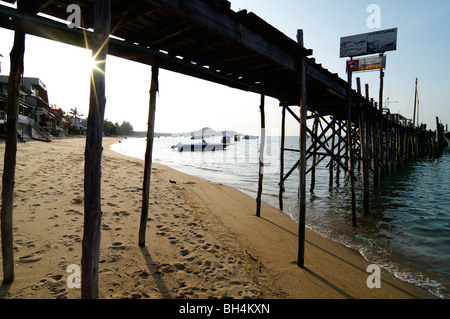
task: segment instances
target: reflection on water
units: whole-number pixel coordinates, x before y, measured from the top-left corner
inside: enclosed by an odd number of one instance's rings
[[[369,261],[376,263],[395,274],[398,278],[418,285],[441,297],[448,298],[450,294],[450,189],[448,181],[450,177],[450,154],[447,150],[441,159],[425,159],[401,168],[388,175],[375,190],[371,183],[370,197],[370,214],[365,216],[362,207],[361,179],[357,172],[356,192],[358,223],[358,228],[352,228],[350,190],[341,170],[340,179],[335,181],[330,189],[329,182],[328,160],[323,161],[316,170],[315,192],[307,192],[307,227],[331,239],[358,250]],[[256,196],[259,158],[258,154],[259,140],[242,140],[231,145],[224,151],[208,152],[180,152],[172,150],[170,146],[179,142],[191,142],[188,138],[155,138],[153,157],[155,161],[170,166],[183,172],[234,187],[254,197]],[[280,177],[280,137],[268,137],[264,157],[264,177],[263,200],[278,208],[278,185]],[[285,182],[285,192],[283,196],[285,213],[297,221],[298,173],[295,169],[293,173]],[[143,159],[145,152],[145,138],[124,140],[111,148],[116,151],[131,156]],[[298,161],[298,152],[285,152],[285,174]],[[298,137],[286,137],[285,148],[298,149]],[[311,175],[307,174],[307,189],[309,189]]]

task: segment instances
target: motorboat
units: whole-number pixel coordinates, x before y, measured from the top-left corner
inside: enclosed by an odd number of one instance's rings
[[[171,149],[176,149],[181,152],[184,151],[208,151],[225,150],[229,143],[207,143],[207,142],[203,140],[202,143],[183,143],[179,142],[178,144],[172,145]]]

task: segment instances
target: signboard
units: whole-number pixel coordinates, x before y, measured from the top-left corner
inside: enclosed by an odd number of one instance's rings
[[[348,69],[349,69],[353,72],[373,71],[374,70],[385,69],[386,67],[386,56],[374,56],[376,57],[371,57],[349,60],[347,62]]]
[[[388,51],[392,51],[396,50],[397,46],[397,27],[392,29],[382,30],[369,33],[345,37],[341,38],[340,45],[340,57],[351,57],[384,52]]]

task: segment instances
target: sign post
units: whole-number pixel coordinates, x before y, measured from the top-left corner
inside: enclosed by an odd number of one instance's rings
[[[350,36],[340,38],[340,57],[350,57],[352,61],[347,61],[347,68],[353,72],[364,71],[380,70],[380,77],[379,110],[382,111],[383,107],[383,93],[384,71],[386,67],[386,59],[385,52],[389,51],[393,51],[397,49],[397,37],[398,29],[395,28],[383,30]],[[353,58],[357,56],[362,56],[379,53],[379,56],[368,57],[355,60]]]
[[[351,191],[352,211],[352,218],[353,226],[357,227],[356,212],[356,202],[354,184],[354,166],[352,132],[351,134],[352,106],[352,72],[359,72],[380,70],[379,115],[376,116],[381,116],[383,105],[383,92],[384,70],[386,67],[386,59],[385,52],[397,50],[397,28],[373,32],[340,38],[340,58],[347,57],[351,59],[346,61],[346,67],[348,75],[348,99],[347,122],[347,133],[348,165]],[[372,55],[373,56],[354,59],[354,57]],[[382,146],[384,144],[380,143],[380,154],[383,154]],[[380,134],[383,132],[383,127],[381,127]],[[381,134],[380,141],[383,141],[383,137]],[[377,161],[375,161],[375,166],[377,166]],[[376,120],[375,125],[379,122]]]

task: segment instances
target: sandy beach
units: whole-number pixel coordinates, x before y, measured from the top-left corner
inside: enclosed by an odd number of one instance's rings
[[[277,209],[263,204],[261,218],[255,216],[256,203],[254,199],[235,189],[181,173],[165,166],[153,164],[151,181],[150,202],[146,247],[142,249],[137,245],[142,193],[143,161],[118,154],[108,148],[120,138],[105,138],[102,167],[102,203],[103,209],[100,266],[100,297],[106,299],[122,298],[141,299],[205,299],[209,298],[308,299],[400,299],[433,298],[425,291],[396,279],[383,272],[380,289],[369,289],[366,283],[369,274],[366,270],[369,263],[358,253],[310,231],[306,233],[305,269],[298,268],[295,263],[297,256],[297,224]],[[81,266],[81,242],[83,235],[83,185],[85,140],[81,138],[66,138],[47,143],[32,141],[18,145],[14,207],[14,256],[16,261],[15,280],[11,285],[1,285],[0,299],[80,299],[80,289],[68,287],[67,280],[71,274],[67,270],[70,264]],[[3,155],[5,146],[3,141],[0,145],[0,168],[3,173]]]

